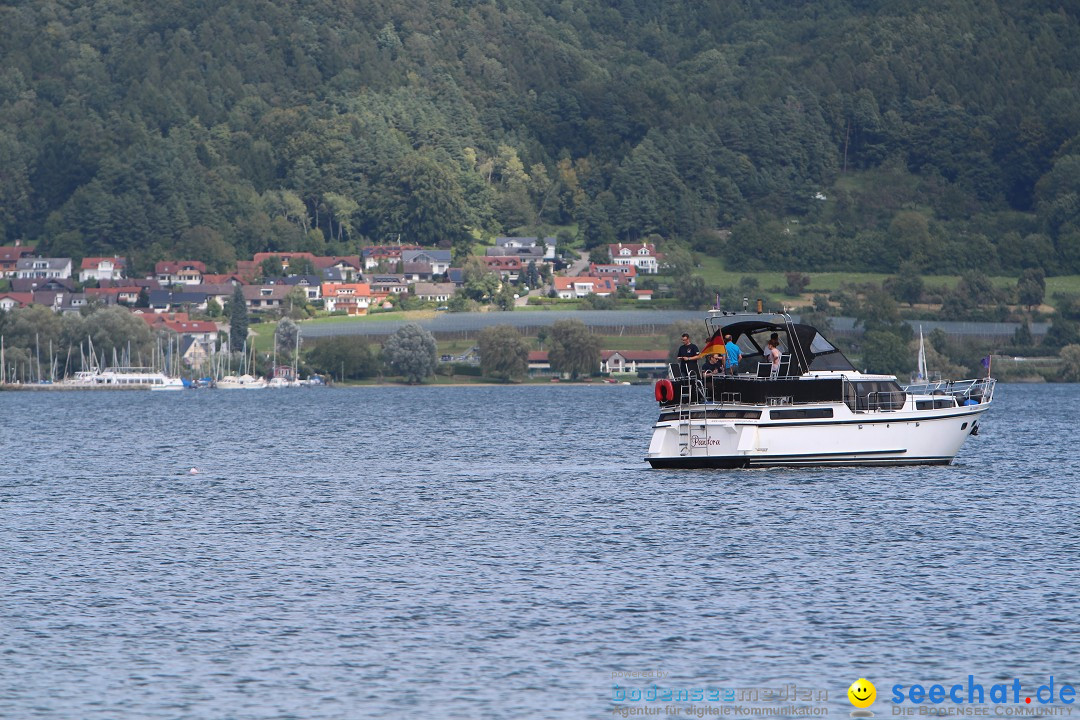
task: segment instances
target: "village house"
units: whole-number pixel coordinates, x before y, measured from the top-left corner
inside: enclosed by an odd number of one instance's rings
[[[206,272],[206,265],[200,261],[184,260],[176,261],[163,261],[155,264],[155,277],[162,286],[183,285],[199,285],[203,283]]]
[[[25,307],[33,302],[33,293],[27,292],[4,292],[0,294],[0,311],[9,311],[16,308]]]
[[[659,270],[659,256],[653,243],[619,243],[607,245],[612,264],[619,265],[634,265],[639,273],[656,274]]]
[[[111,257],[91,257],[85,258],[81,261],[79,277],[79,281],[83,283],[90,281],[117,280],[126,277],[126,259],[116,256]]]
[[[552,286],[559,298],[566,299],[583,298],[591,294],[603,297],[611,296],[617,292],[617,285],[613,277],[592,277],[588,276],[566,277],[557,276],[552,278]]]
[[[501,252],[487,252],[486,254],[494,256],[499,255],[517,255],[521,257],[527,256],[534,259],[548,261],[553,261],[556,255],[557,239],[550,236],[542,239],[535,237],[497,237],[495,241],[495,249]],[[513,252],[520,250],[530,251],[525,253]]]
[[[218,350],[219,327],[216,323],[208,321],[192,321],[187,312],[171,312],[159,314],[136,312],[134,313],[142,318],[152,330],[165,330],[178,336],[181,358],[188,366],[195,366],[202,363]]]
[[[204,272],[201,285],[218,285],[229,284],[234,286],[244,284],[242,277],[237,273],[213,274]]]
[[[527,360],[528,372],[529,376],[540,376],[553,375],[549,360],[549,355],[547,351],[529,351]]]
[[[382,294],[398,294],[408,292],[410,283],[403,275],[377,274],[370,277],[370,285],[372,292]]]
[[[315,275],[293,275],[282,279],[279,284],[283,284],[295,288],[300,288],[305,294],[306,298],[310,301],[315,301],[322,298],[322,294],[321,290],[322,282],[320,277]],[[340,273],[340,269],[336,268],[331,269],[336,273]]]
[[[400,263],[402,275],[411,283],[422,281],[431,281],[434,276],[432,272],[432,267],[429,263],[419,262],[404,262]]]
[[[636,282],[637,268],[631,264],[599,264],[591,263],[586,274],[593,277],[611,277],[615,279],[618,285],[627,285],[634,288]]]
[[[62,279],[71,278],[72,263],[70,258],[49,258],[34,257],[30,258],[19,258],[16,263],[15,277],[21,279]]]
[[[381,263],[391,270],[402,257],[403,250],[423,250],[420,245],[378,245],[368,247],[362,249],[361,254],[363,261],[363,270],[373,270],[378,268]]]
[[[292,288],[284,285],[247,285],[241,287],[242,292],[249,310],[256,312],[279,309],[286,305],[288,295]]]
[[[16,264],[19,259],[33,257],[36,250],[36,246],[24,246],[17,242],[12,246],[0,246],[0,277],[11,277],[15,276],[16,270]]]
[[[359,256],[317,256],[313,263],[315,269],[321,273],[330,270],[337,270],[342,282],[359,282],[363,280],[362,274],[363,262]]]
[[[136,286],[112,286],[114,287],[96,288],[87,288],[84,292],[90,300],[95,300],[106,305],[121,305],[134,306],[138,301],[140,292],[140,288]]]
[[[404,265],[417,264],[428,265],[427,273],[429,278],[435,275],[444,275],[451,264],[451,251],[435,249],[420,249],[416,250],[403,250],[401,258]]]
[[[80,313],[82,309],[86,307],[89,299],[85,293],[63,293],[58,295],[56,301],[57,303],[53,309],[63,314],[75,314]]]
[[[606,374],[619,373],[636,373],[640,372],[657,373],[666,373],[668,365],[668,352],[661,350],[626,351],[606,351],[601,351],[601,372]]]
[[[214,322],[186,320],[166,320],[163,324],[165,328],[179,336],[180,340],[179,344],[181,357],[184,363],[190,366],[200,365],[218,351],[218,344],[219,328]]]
[[[423,301],[440,303],[449,301],[456,289],[454,283],[422,283],[416,283],[415,290],[415,294],[417,298]]]
[[[230,302],[234,294],[236,285],[230,282],[220,283],[213,283],[205,282],[202,284],[188,287],[188,292],[197,292],[206,294],[206,302],[208,306],[211,300],[215,301],[222,309]],[[208,277],[212,276],[204,276],[204,280]]]
[[[201,286],[192,286],[189,290],[173,291],[167,289],[149,290],[149,307],[155,312],[160,313],[181,310],[185,311],[190,310],[205,311],[208,306],[209,296],[206,292],[196,289]]]
[[[70,278],[53,278],[49,279],[29,278],[12,278],[10,281],[12,291],[17,292],[58,291],[74,292],[76,287],[75,281]]]
[[[343,311],[350,316],[366,315],[372,300],[371,287],[365,283],[343,283],[341,284],[326,284],[322,286],[322,296],[325,308],[329,313]]]
[[[516,281],[519,277],[522,269],[522,264],[520,259],[515,257],[497,257],[485,256],[480,258],[489,270],[497,273],[502,280]]]

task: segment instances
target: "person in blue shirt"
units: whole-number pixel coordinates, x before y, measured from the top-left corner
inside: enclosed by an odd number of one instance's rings
[[[733,342],[731,335],[725,335],[726,344],[725,345],[727,351],[726,356],[726,372],[730,375],[735,375],[739,361],[741,357],[741,350],[738,345]]]

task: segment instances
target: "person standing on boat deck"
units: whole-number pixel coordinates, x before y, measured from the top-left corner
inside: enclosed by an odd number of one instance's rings
[[[770,342],[775,341],[777,349],[782,355],[786,351],[782,348],[778,333],[777,332],[773,332],[770,337]]]
[[[781,355],[778,346],[779,343],[774,333],[774,337],[770,338],[767,345],[765,354],[771,364],[769,379],[777,379],[779,372]]]
[[[725,366],[727,374],[734,376],[742,353],[738,345],[734,343],[731,335],[725,335],[726,344],[725,345],[727,351],[726,356],[726,361]]]
[[[713,353],[708,356],[708,358],[701,368],[703,378],[707,378],[713,376],[722,375],[724,371],[724,364],[723,359],[719,354]]]
[[[689,335],[684,333],[682,336],[682,344],[677,350],[677,355],[683,375],[688,377],[692,374],[700,377],[698,366],[696,361],[701,357],[699,348],[691,342]]]

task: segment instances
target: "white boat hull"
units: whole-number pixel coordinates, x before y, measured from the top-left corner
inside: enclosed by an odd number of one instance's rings
[[[889,411],[854,413],[845,404],[818,406],[832,408],[834,417],[822,420],[773,420],[767,407],[759,420],[691,419],[688,428],[681,428],[678,419],[656,423],[646,460],[655,468],[738,468],[743,467],[943,464],[950,464],[967,437],[976,431],[979,416],[988,409],[989,404],[923,411]],[[704,410],[707,406],[699,405],[693,409]]]

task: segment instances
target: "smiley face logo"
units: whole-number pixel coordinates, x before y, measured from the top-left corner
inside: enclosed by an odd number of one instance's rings
[[[864,678],[859,678],[848,688],[848,697],[853,706],[860,708],[866,708],[873,704],[876,698],[876,688],[872,683]]]

